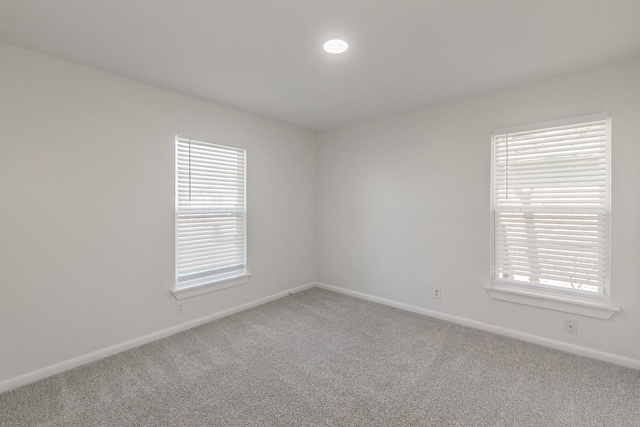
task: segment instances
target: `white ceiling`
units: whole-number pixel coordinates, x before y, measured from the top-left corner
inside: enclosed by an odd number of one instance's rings
[[[0,0],[0,41],[271,118],[311,130],[323,130],[371,118],[477,94],[640,55],[640,0]],[[329,55],[322,50],[322,43],[331,38],[344,38],[351,46],[344,55]]]

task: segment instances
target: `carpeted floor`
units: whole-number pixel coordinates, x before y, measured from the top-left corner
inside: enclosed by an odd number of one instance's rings
[[[441,321],[427,317],[315,288],[225,318],[0,395],[0,426],[444,426],[640,426],[640,372]]]

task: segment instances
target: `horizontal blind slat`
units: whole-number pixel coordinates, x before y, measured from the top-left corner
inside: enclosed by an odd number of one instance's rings
[[[494,266],[496,277],[528,283],[535,282],[539,285],[578,288],[601,293],[606,281],[607,227],[608,195],[607,119],[568,125],[494,135],[493,165],[494,244]]]
[[[176,254],[178,282],[207,275],[230,271],[239,268],[244,268],[246,255],[245,164],[245,151],[238,148],[181,138],[176,139]]]

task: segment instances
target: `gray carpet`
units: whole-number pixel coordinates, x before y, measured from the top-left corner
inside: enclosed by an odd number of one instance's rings
[[[0,395],[0,426],[432,426],[605,426],[640,426],[640,371],[592,360],[315,288],[190,330]]]

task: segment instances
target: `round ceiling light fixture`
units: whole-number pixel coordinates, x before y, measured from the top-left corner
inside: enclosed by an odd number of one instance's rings
[[[348,45],[345,41],[338,39],[333,39],[324,43],[323,47],[326,52],[333,54],[339,54],[344,52],[348,49]]]

